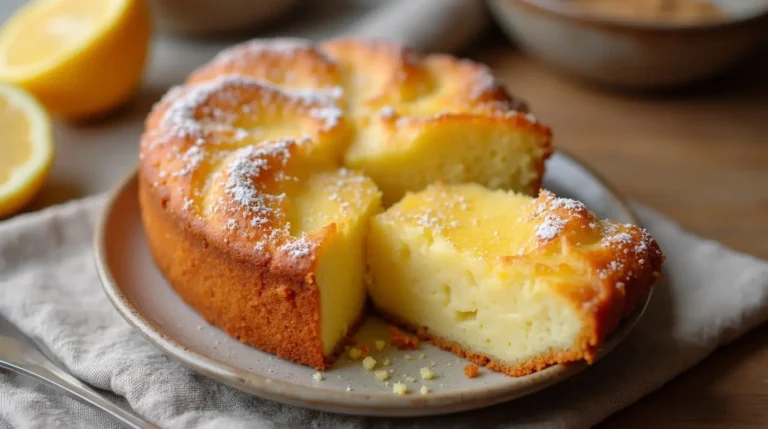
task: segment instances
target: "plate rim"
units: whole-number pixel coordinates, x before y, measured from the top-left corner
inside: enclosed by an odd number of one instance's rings
[[[123,319],[143,336],[147,341],[166,355],[201,374],[247,393],[283,403],[322,411],[354,415],[397,417],[410,417],[446,414],[486,407],[529,395],[558,383],[580,372],[589,366],[583,362],[554,365],[532,374],[517,379],[528,378],[528,382],[512,388],[508,385],[491,386],[478,393],[455,392],[440,394],[436,392],[430,395],[388,395],[341,391],[320,386],[309,389],[291,382],[247,371],[188,348],[164,332],[161,328],[141,314],[131,301],[123,292],[114,277],[107,261],[107,225],[115,206],[125,190],[138,176],[138,166],[132,170],[111,189],[98,218],[93,239],[94,259],[101,285],[110,302]],[[627,337],[645,312],[653,291],[653,287],[643,301],[608,337],[599,351],[598,360],[605,356]],[[620,194],[596,172],[576,157],[558,148],[557,154],[576,164],[592,176],[610,194],[625,217],[640,226],[638,218]]]

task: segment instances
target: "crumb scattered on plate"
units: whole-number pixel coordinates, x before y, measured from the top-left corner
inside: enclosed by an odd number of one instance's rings
[[[393,384],[393,392],[398,395],[404,395],[408,393],[408,391],[407,386],[403,383],[397,382]]]
[[[374,369],[376,365],[377,361],[373,358],[370,356],[368,356],[363,359],[362,364],[362,365],[365,369],[369,371]]]
[[[479,373],[479,367],[473,364],[469,365],[465,366],[464,371],[465,376],[469,378],[476,378]]]
[[[363,354],[359,347],[350,347],[348,351],[348,355],[350,359],[355,360],[361,358]]]
[[[420,374],[422,379],[427,380],[432,380],[434,377],[434,372],[430,369],[426,367],[424,367],[420,369]]]

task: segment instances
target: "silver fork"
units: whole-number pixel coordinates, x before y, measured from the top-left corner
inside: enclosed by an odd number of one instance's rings
[[[158,427],[127,411],[114,404],[102,396],[87,385],[70,375],[54,363],[55,359],[47,348],[41,343],[33,340],[25,335],[7,320],[0,316],[0,368],[4,368],[40,381],[86,404],[103,411],[127,428],[136,429],[157,429]]]

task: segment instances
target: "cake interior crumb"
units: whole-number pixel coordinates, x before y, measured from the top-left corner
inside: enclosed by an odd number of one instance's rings
[[[355,360],[360,359],[363,355],[362,351],[357,347],[350,347],[347,353],[350,359]]]
[[[368,356],[363,359],[362,364],[362,365],[365,369],[369,371],[374,369],[376,365],[377,361],[373,358],[370,356]]]
[[[422,367],[420,370],[420,374],[422,379],[427,380],[431,380],[435,377],[434,373],[431,369],[426,367]]]

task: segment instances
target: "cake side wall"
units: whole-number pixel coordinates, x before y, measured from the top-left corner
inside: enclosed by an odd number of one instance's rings
[[[269,272],[268,266],[260,266],[252,261],[241,261],[207,244],[204,240],[179,226],[172,216],[163,209],[160,198],[153,194],[151,188],[140,174],[139,195],[143,223],[151,252],[157,266],[182,299],[195,309],[209,322],[221,328],[231,336],[245,343],[283,358],[321,369],[328,367],[328,361],[323,354],[320,330],[320,303],[319,290],[315,284],[296,284],[295,278],[284,278]]]

